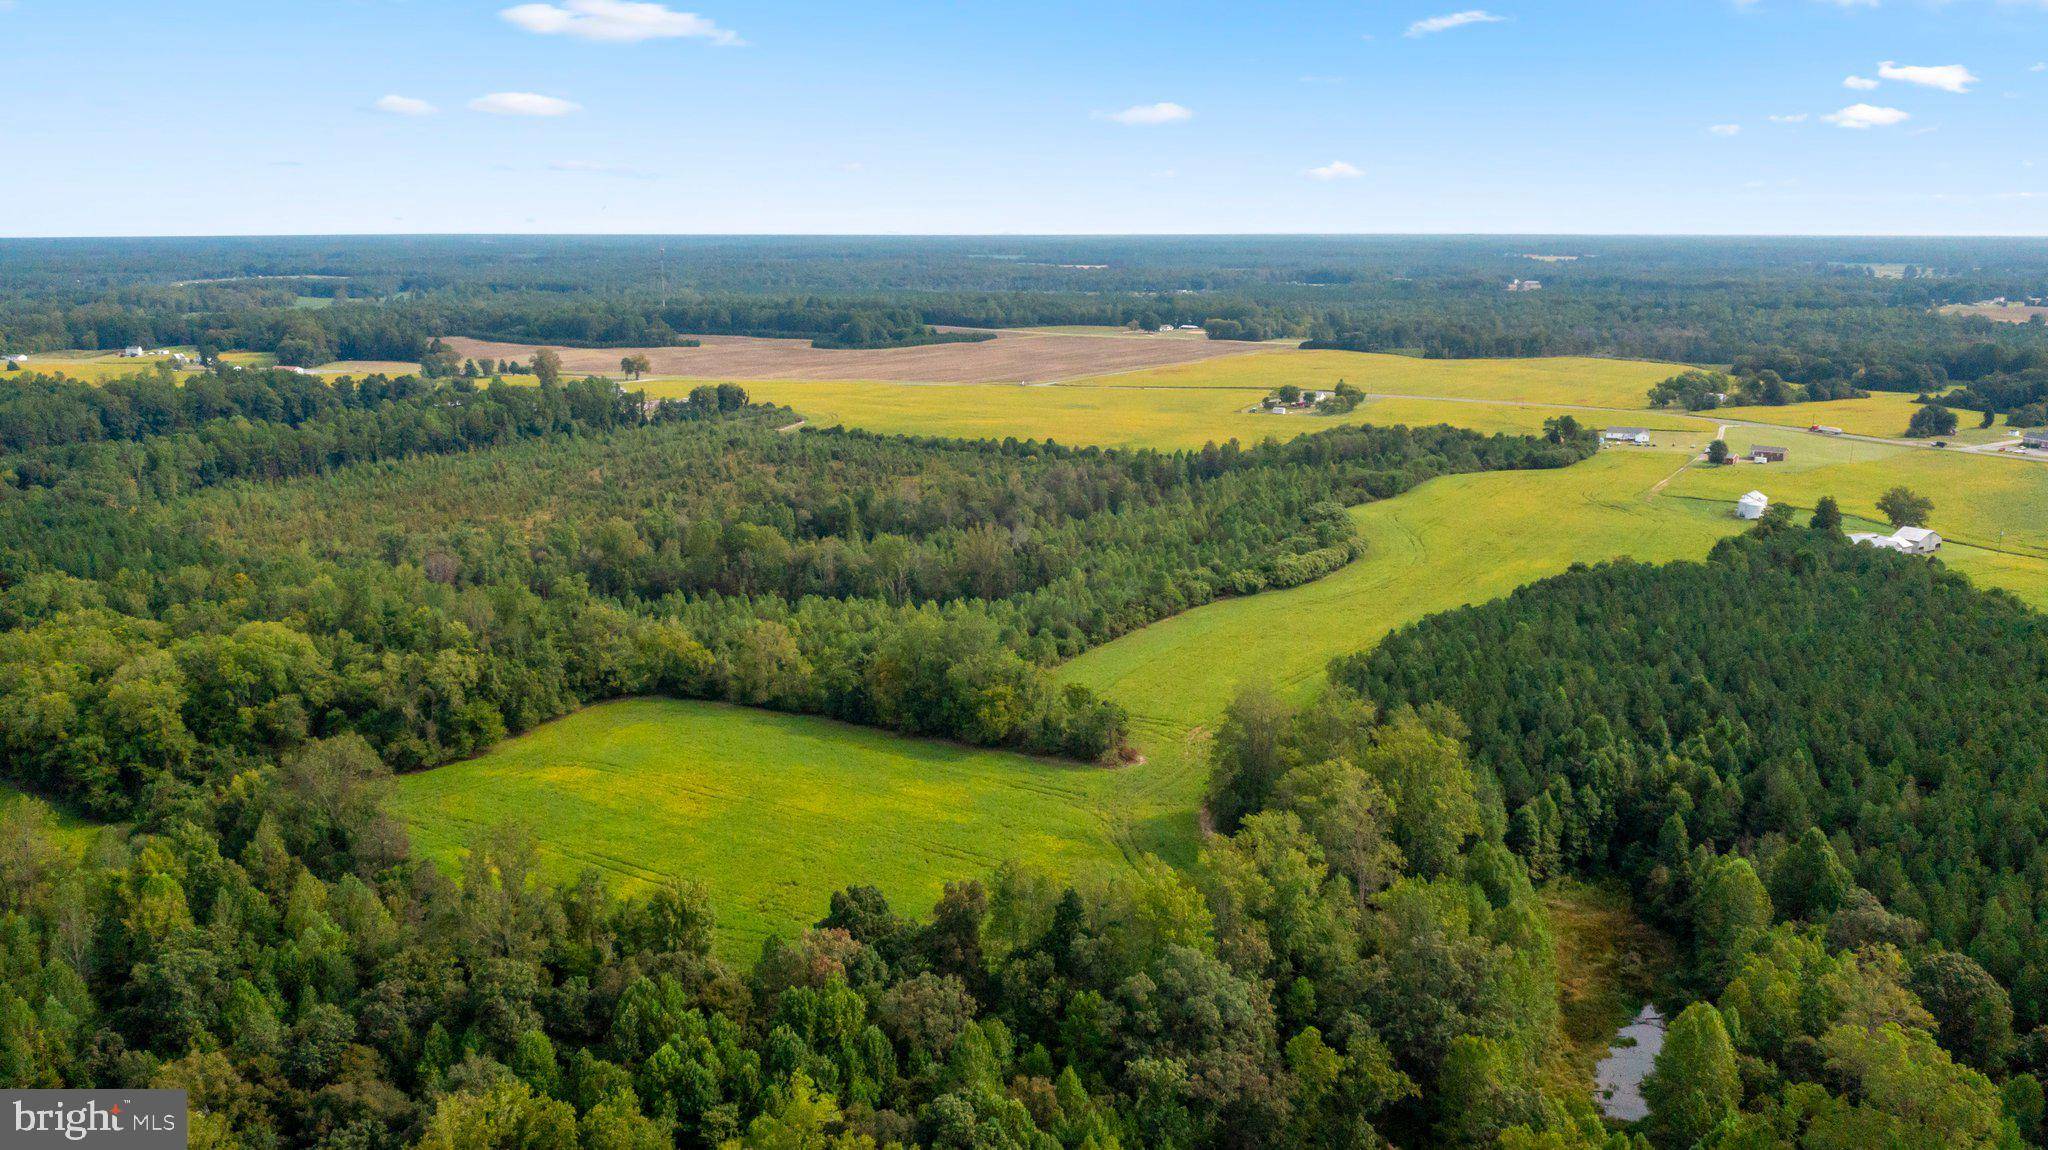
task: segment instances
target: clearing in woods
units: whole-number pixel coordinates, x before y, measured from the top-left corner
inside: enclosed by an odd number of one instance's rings
[[[643,698],[597,705],[508,741],[479,758],[404,777],[395,807],[427,854],[451,862],[484,830],[505,822],[524,823],[534,831],[550,873],[563,879],[593,867],[635,888],[681,875],[704,882],[714,902],[721,945],[731,958],[751,958],[769,932],[791,934],[823,915],[830,892],[861,882],[880,886],[904,912],[927,913],[949,879],[983,876],[1008,857],[1071,874],[1121,861],[1104,814],[1114,771],[894,735],[825,720],[708,703]]]
[[[1116,770],[1083,768],[911,739],[828,722],[708,704],[643,701],[604,705],[515,739],[477,760],[407,776],[400,783],[400,808],[428,853],[452,861],[482,828],[512,817],[529,821],[560,876],[591,865],[641,881],[679,875],[707,882],[721,911],[723,945],[743,952],[770,930],[793,932],[823,916],[830,892],[852,881],[872,881],[905,910],[928,909],[945,880],[981,876],[1004,857],[1079,868],[1153,853],[1179,865],[1193,861],[1199,838],[1196,812],[1206,773],[1204,735],[1241,681],[1257,674],[1305,695],[1330,658],[1370,644],[1391,629],[1447,607],[1484,600],[1579,561],[1633,553],[1647,558],[1696,557],[1738,525],[1724,510],[1686,504],[1674,518],[1643,495],[1677,463],[1670,451],[1613,452],[1564,470],[1447,477],[1352,513],[1368,545],[1366,558],[1315,584],[1205,606],[1127,636],[1066,665],[1060,679],[1092,686],[1130,709],[1143,763]]]
[[[988,341],[865,350],[816,350],[805,340],[702,335],[700,347],[583,349],[556,348],[568,373],[617,374],[622,357],[646,354],[656,375],[702,380],[865,380],[972,383],[1039,383],[1216,358],[1257,357],[1273,353],[1280,345],[1205,340],[1002,331]],[[444,342],[464,358],[527,361],[541,345],[492,342],[458,337]]]

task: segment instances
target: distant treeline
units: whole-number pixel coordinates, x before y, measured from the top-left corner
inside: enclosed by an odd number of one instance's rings
[[[1304,338],[1310,346],[1452,358],[1581,354],[1735,366],[1746,377],[1769,371],[1806,389],[1926,391],[2023,374],[2043,367],[2048,328],[1937,314],[1939,304],[2048,291],[2048,261],[2022,244],[1996,241],[1659,241],[1542,237],[1467,239],[1125,239],[710,241],[503,237],[424,242],[414,250],[382,240],[0,243],[0,350],[21,351],[175,344],[272,350],[288,365],[337,358],[417,360],[435,335],[469,335],[582,346],[656,346],[698,333],[805,337],[824,347],[881,347],[980,337],[935,330],[1072,324],[1153,327],[1196,324],[1218,339]],[[1536,265],[1521,252],[1563,246],[1584,259]],[[1543,290],[1508,294],[1505,283],[1540,270]],[[1877,263],[1910,263],[1924,274],[1880,279]],[[224,274],[169,277],[171,267]],[[260,278],[288,274],[335,276],[317,280]]]

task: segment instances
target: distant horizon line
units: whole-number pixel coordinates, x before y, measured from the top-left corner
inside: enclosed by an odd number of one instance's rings
[[[1346,232],[1309,231],[1067,232],[1004,231],[873,232],[796,231],[784,232],[724,231],[686,232],[587,231],[343,231],[335,232],[207,232],[0,234],[0,243],[180,240],[328,240],[396,238],[449,239],[545,238],[706,240],[711,239],[908,239],[1450,239],[1527,238],[1609,240],[1646,239],[1851,240],[1987,240],[2048,241],[2048,233],[1966,232],[1720,232],[1428,231]]]

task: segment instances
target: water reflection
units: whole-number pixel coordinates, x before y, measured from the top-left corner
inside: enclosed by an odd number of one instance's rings
[[[1654,1005],[1646,1005],[1633,1021],[1618,1032],[1607,1054],[1596,1066],[1596,1098],[1605,1116],[1624,1121],[1639,1121],[1649,1113],[1641,1092],[1641,1084],[1651,1070],[1665,1037],[1666,1021]]]

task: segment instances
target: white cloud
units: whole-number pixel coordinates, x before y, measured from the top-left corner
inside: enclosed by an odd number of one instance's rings
[[[1805,122],[1809,117],[1807,113],[1794,113],[1796,114],[1769,115],[1770,122],[1782,124],[1795,124]]]
[[[416,117],[435,114],[438,110],[433,104],[417,98],[398,95],[386,95],[376,100],[374,106],[377,110],[391,114]]]
[[[1329,164],[1308,169],[1304,174],[1313,179],[1326,181],[1361,178],[1365,173],[1359,168],[1343,160],[1333,160]]]
[[[1879,81],[1861,76],[1852,75],[1845,78],[1842,83],[1845,88],[1856,90],[1871,90],[1879,87]]]
[[[1094,114],[1099,118],[1111,120],[1128,126],[1154,126],[1182,122],[1192,119],[1193,114],[1191,110],[1177,103],[1163,101],[1151,104],[1137,105],[1115,112]]]
[[[545,35],[565,35],[593,41],[627,43],[666,38],[698,38],[720,46],[742,45],[741,37],[707,17],[669,9],[665,4],[630,0],[563,0],[559,3],[525,3],[500,11],[501,18],[527,31]]]
[[[1965,94],[1979,78],[1962,65],[1919,66],[1901,65],[1886,60],[1879,67],[1880,78],[1934,88],[1957,94]]]
[[[1708,127],[1707,132],[1718,136],[1731,137],[1740,134],[1742,127],[1738,124],[1716,124]]]
[[[1503,22],[1506,18],[1484,10],[1474,9],[1417,20],[1406,29],[1405,36],[1417,37],[1475,24]]]
[[[1896,125],[1910,118],[1908,113],[1899,109],[1858,103],[1826,115],[1822,119],[1845,129],[1862,130]]]
[[[581,106],[570,101],[555,97],[531,93],[504,92],[481,96],[469,102],[468,107],[475,111],[498,115],[538,117],[558,117],[581,111]]]
[[[2030,67],[2030,71],[2037,73],[2048,72],[2048,62],[2038,62]]]

